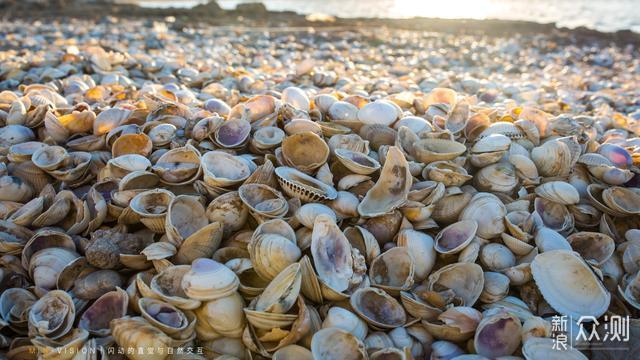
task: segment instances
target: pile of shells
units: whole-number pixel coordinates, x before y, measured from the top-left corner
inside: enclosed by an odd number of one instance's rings
[[[572,79],[581,92],[542,87],[539,91],[492,86],[488,81],[456,79],[433,57],[434,79],[420,65],[415,72],[392,64],[410,59],[410,45],[395,44],[389,69],[368,65],[381,51],[354,52],[352,60],[338,59],[344,51],[327,41],[309,58],[304,56],[305,37],[272,38],[250,33],[231,43],[239,58],[227,61],[171,60],[176,46],[188,38],[156,24],[152,31],[133,21],[125,27],[131,44],[104,48],[85,43],[82,29],[31,39],[46,52],[0,53],[0,136],[0,350],[7,359],[285,359],[584,359],[598,356],[588,342],[570,338],[567,351],[553,350],[552,317],[567,316],[573,335],[582,316],[602,320],[595,331],[604,332],[605,316],[630,316],[632,338],[626,345],[637,350],[640,306],[640,132],[638,104],[620,92],[597,93],[597,84]],[[136,34],[165,33],[166,47],[158,58],[136,51]],[[8,44],[49,29],[41,24],[28,30],[10,22]],[[516,59],[503,43],[501,60]],[[348,33],[349,39],[367,40],[366,34]],[[405,41],[427,36],[403,32]],[[240,57],[255,58],[255,63],[242,65]],[[219,35],[216,45],[233,35]],[[453,53],[455,44],[440,44]]]

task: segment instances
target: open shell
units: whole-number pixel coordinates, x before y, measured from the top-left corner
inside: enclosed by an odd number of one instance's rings
[[[328,146],[324,140],[313,132],[302,132],[286,137],[282,142],[282,156],[285,164],[306,173],[312,173],[326,162],[329,156],[330,151]],[[312,148],[315,151],[307,151]]]
[[[389,213],[406,202],[412,183],[412,178],[407,161],[402,153],[396,146],[389,148],[387,155],[380,177],[376,183],[367,193],[358,206],[358,211],[361,216],[368,217],[373,217],[383,215]]]
[[[284,192],[291,197],[297,197],[303,202],[315,202],[319,201],[332,200],[337,197],[337,191],[333,187],[322,182],[294,168],[288,167],[279,167],[274,170],[279,183]]]
[[[251,174],[251,170],[245,160],[222,151],[211,151],[204,154],[202,158],[202,163],[204,174],[204,180],[208,185],[213,186],[226,187],[235,185],[240,183],[247,179]]]
[[[608,309],[611,298],[610,294],[597,276],[585,261],[578,254],[564,250],[554,250],[542,253],[535,257],[531,264],[531,268],[534,280],[544,298],[554,309],[562,314],[578,318],[582,316],[592,316],[599,317]]]
[[[431,290],[441,289],[443,288],[453,290],[456,296],[461,299],[464,306],[473,306],[480,296],[483,290],[484,282],[483,270],[480,266],[474,263],[455,263],[446,266],[431,274],[427,280],[427,287]]]

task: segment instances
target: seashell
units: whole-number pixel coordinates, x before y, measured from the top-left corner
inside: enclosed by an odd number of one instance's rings
[[[456,254],[463,250],[475,237],[476,232],[478,228],[478,223],[473,220],[463,220],[448,226],[439,232],[435,239],[435,249],[438,253],[445,254]]]
[[[106,293],[114,290],[118,287],[122,287],[123,283],[122,279],[118,273],[112,270],[97,270],[85,274],[75,279],[73,289],[76,296],[81,299],[88,300],[93,300],[100,297]]]
[[[183,279],[187,273],[191,270],[191,266],[187,265],[178,265],[176,266],[170,266],[164,269],[152,278],[149,287],[152,292],[154,298],[159,298],[183,310],[192,310],[198,308],[202,303],[198,300],[189,298],[185,292],[183,285]],[[141,285],[138,281],[137,285]]]
[[[593,232],[577,232],[567,237],[567,240],[573,250],[582,256],[586,261],[595,263],[597,265],[603,265],[613,254],[615,250],[615,243],[612,238],[604,234]]]
[[[294,168],[288,167],[279,167],[274,170],[280,186],[285,193],[290,196],[299,198],[302,202],[311,202],[327,200],[334,200],[337,196],[337,191],[332,187]]]
[[[357,273],[360,269],[356,267],[363,265],[357,263],[352,254],[352,248],[344,234],[339,229],[334,220],[326,215],[320,214],[315,220],[313,228],[311,247],[311,252],[313,256],[313,263],[319,279],[323,285],[338,293],[343,293],[362,281],[362,274]]]
[[[520,334],[522,327],[519,318],[512,314],[507,312],[501,312],[484,318],[479,324],[474,337],[474,347],[478,354],[491,358],[497,358],[503,356],[508,356],[514,353],[520,345],[521,338]]]
[[[299,263],[293,263],[283,270],[272,280],[260,296],[258,296],[255,305],[255,310],[264,312],[284,314],[288,312],[296,302],[301,286],[302,275]]]
[[[0,128],[0,149],[7,149],[14,145],[23,143],[35,140],[35,135],[31,129],[22,125],[10,124]]]
[[[201,307],[195,310],[194,313],[197,319],[198,323],[202,323],[208,325],[215,332],[223,336],[237,338],[241,336],[246,323],[243,311],[244,306],[244,302],[242,298],[236,291],[228,296],[204,302]]]
[[[534,205],[535,213],[539,218],[544,226],[548,227],[561,233],[570,232],[574,226],[574,220],[572,215],[564,205],[547,200],[543,198],[536,198]]]
[[[146,134],[142,133],[143,134],[126,134],[122,135],[112,143],[112,155],[114,158],[126,154],[138,154],[146,157],[151,153],[153,146],[153,142]]]
[[[358,115],[359,111],[358,107],[350,103],[343,101],[334,101],[329,107],[327,111],[328,117],[333,120],[344,120],[353,121],[358,119]]]
[[[157,233],[164,233],[165,229],[165,221],[168,208],[175,196],[169,191],[161,189],[155,189],[142,192],[136,195],[131,201],[129,205],[132,211],[140,216],[140,221],[151,230]]]
[[[542,358],[552,358],[555,356],[560,356],[564,359],[571,360],[584,360],[589,359],[578,350],[570,346],[566,349],[558,350],[553,349],[553,338],[533,337],[524,342],[522,349],[523,354],[527,360],[530,360]]]
[[[215,130],[212,139],[214,142],[224,148],[233,149],[243,147],[248,141],[251,129],[251,125],[248,121],[241,119],[232,119],[224,122]]]
[[[393,105],[389,102],[382,100],[380,101],[375,101],[367,104],[358,110],[357,115],[358,120],[364,124],[389,126],[392,125],[397,119],[400,114]]]
[[[325,205],[316,203],[310,203],[302,206],[297,210],[295,214],[295,218],[304,226],[310,229],[313,229],[314,223],[316,218],[321,214],[328,216],[333,219],[334,222],[338,222],[337,221],[336,215],[332,209]]]
[[[565,238],[561,234],[556,231],[545,227],[543,227],[537,230],[535,238],[535,243],[538,248],[541,252],[545,252],[553,250],[571,250],[571,246]]]
[[[516,265],[516,259],[514,254],[509,249],[509,248],[501,244],[495,243],[490,243],[481,248],[480,259],[482,263],[488,270],[495,271],[501,271]]]
[[[448,289],[452,290],[457,298],[459,298],[464,306],[472,306],[478,299],[483,290],[484,284],[484,279],[482,269],[479,265],[472,263],[455,263],[446,266],[431,274],[427,280],[427,286],[429,290],[440,289]]]
[[[362,341],[364,341],[368,331],[367,324],[355,314],[345,309],[338,307],[331,307],[328,312],[326,317],[322,324],[322,328],[329,328],[334,327],[342,329],[354,335]]]
[[[502,162],[492,164],[481,169],[475,174],[474,183],[479,191],[511,193],[518,184],[518,180],[516,176],[515,169],[511,164]]]
[[[476,329],[482,318],[482,314],[477,310],[470,307],[459,306],[450,308],[438,315],[437,321],[424,321],[422,322],[428,332],[435,338],[439,340],[444,340],[458,342],[465,341],[472,337]]]
[[[106,293],[100,297],[89,307],[84,311],[78,323],[78,327],[85,330],[94,335],[99,336],[108,336],[112,330],[108,327],[111,320],[120,318],[126,316],[129,298],[126,292],[120,288],[116,288],[116,290]]]
[[[255,271],[263,278],[269,280],[273,279],[283,270],[288,266],[297,261],[301,256],[301,251],[296,244],[295,239],[295,234],[289,226],[282,220],[276,219],[263,223],[261,231],[267,231],[266,228],[273,226],[280,226],[291,231],[292,235],[285,235],[274,232],[268,233],[260,233],[257,228],[249,244],[248,249]]]
[[[454,343],[447,341],[437,341],[432,344],[432,353],[431,358],[434,360],[448,359],[452,359],[457,357],[464,356],[464,351]]]
[[[28,316],[30,334],[42,336],[54,340],[61,338],[69,332],[73,326],[76,312],[74,303],[72,299],[66,292],[59,290],[52,290],[47,293],[32,305]]]
[[[379,329],[389,329],[398,327],[404,325],[406,321],[406,314],[401,304],[396,300],[384,291],[380,289],[368,287],[356,290],[351,297],[350,302],[352,307],[356,313],[372,326]]]
[[[223,187],[232,186],[241,183],[247,179],[251,173],[248,164],[243,160],[237,157],[221,151],[211,151],[204,154],[202,158],[202,164],[204,175],[204,181],[209,185]]]
[[[571,161],[572,161],[570,148],[564,143],[560,141],[548,141],[538,147],[535,147],[531,152],[531,158],[535,164],[541,176],[550,177],[564,177],[568,175],[571,169]]]
[[[452,160],[462,154],[466,151],[466,147],[462,144],[454,141],[442,139],[430,138],[428,139],[422,139],[413,144],[413,157],[420,162],[427,164],[437,161],[445,161]]]
[[[179,246],[188,238],[196,233],[202,228],[209,224],[203,205],[194,197],[187,195],[178,195],[169,204],[167,211],[165,223],[165,229],[168,240],[174,245]]]
[[[295,87],[289,87],[283,90],[281,99],[283,102],[291,105],[298,109],[305,111],[309,111],[310,107],[310,100],[302,89]]]
[[[311,351],[304,347],[297,345],[288,345],[283,347],[276,351],[273,355],[273,360],[311,360],[313,359]]]
[[[192,146],[186,145],[185,147],[175,148],[163,154],[156,162],[152,169],[160,177],[160,181],[165,184],[172,185],[183,185],[190,184],[198,178],[202,172],[200,152]]]
[[[445,125],[446,130],[447,130],[454,134],[458,133],[464,129],[467,125],[469,118],[469,105],[467,101],[463,100],[455,104],[446,120]]]
[[[101,135],[106,134],[110,131],[125,123],[131,115],[132,111],[120,108],[110,108],[99,113],[96,117],[93,123],[93,134],[98,136]]]
[[[28,317],[30,313],[30,309],[34,303],[38,300],[36,296],[26,289],[18,288],[8,288],[0,296],[0,317],[5,325],[18,334],[22,335],[26,335],[28,331]]]
[[[446,186],[461,186],[466,182],[472,178],[463,167],[457,165],[451,162],[443,161],[437,161],[429,164],[425,167],[422,173],[423,174],[423,178],[442,183]]]
[[[413,230],[407,229],[398,232],[397,244],[402,247],[406,247],[414,259],[414,277],[415,281],[421,281],[425,279],[431,271],[436,261],[436,253],[434,245],[434,239],[430,236],[424,233]],[[371,235],[371,239],[367,241],[373,244],[377,247],[377,242],[375,242],[375,238]],[[362,228],[358,227],[363,232],[370,233]],[[349,237],[346,230],[345,231],[345,235]],[[377,251],[379,254],[379,246]],[[350,240],[353,246],[353,241]]]
[[[206,225],[199,229],[183,241],[173,259],[176,264],[189,264],[196,259],[201,258],[210,258],[218,248],[222,238],[222,224],[217,222]]]
[[[372,260],[369,271],[369,275],[372,286],[381,288],[393,295],[398,295],[400,291],[406,291],[412,287],[414,280],[415,264],[414,257],[410,253],[408,248],[404,247],[394,247],[381,254]]]
[[[36,336],[31,341],[41,357],[44,358],[61,358],[66,358],[58,354],[66,353],[75,354],[79,353],[82,349],[90,334],[86,330],[80,329],[72,329],[67,335],[55,340],[50,339],[46,337]]]
[[[369,190],[358,206],[358,211],[361,216],[368,217],[373,217],[383,215],[389,213],[404,203],[410,190],[412,180],[406,160],[403,155],[397,147],[390,147],[385,163],[381,171],[380,178],[374,187]]]
[[[142,317],[152,325],[161,330],[166,334],[174,338],[182,339],[190,337],[189,332],[194,333],[192,328],[195,324],[195,317],[191,315],[192,319],[190,320],[186,313],[175,307],[169,304],[156,299],[148,298],[139,298],[138,305]]]
[[[152,325],[142,317],[132,317],[127,316],[113,320],[110,324],[112,335],[115,341],[120,347],[136,349],[140,348],[144,349],[151,348],[157,349],[161,348],[164,349],[171,348],[173,344],[173,340],[159,329]],[[136,351],[134,354],[130,354],[131,359],[138,360],[149,359],[149,355],[142,354],[138,355]],[[157,354],[152,357],[160,359],[167,358],[165,354]]]
[[[356,174],[368,175],[373,173],[380,168],[380,163],[376,160],[362,153],[345,149],[336,149],[335,154],[337,158],[345,167],[351,171]]]
[[[257,184],[246,184],[241,186],[238,191],[239,197],[252,215],[256,216],[260,219],[270,219],[283,217],[289,211],[289,206],[287,202],[280,192],[264,184]]]
[[[550,201],[565,205],[570,205],[577,204],[580,200],[580,196],[577,190],[569,183],[561,181],[550,181],[539,186],[535,189],[535,193],[539,196],[544,198]]]
[[[474,220],[478,223],[477,235],[485,239],[490,239],[496,237],[505,231],[504,220],[506,213],[506,209],[503,203],[494,195],[487,193],[476,193],[471,199],[469,203],[460,214],[459,220]]]
[[[484,303],[492,303],[501,300],[507,296],[509,291],[510,281],[509,277],[503,274],[497,272],[493,272],[489,271],[484,273],[484,286],[483,291],[480,296],[479,300]]]
[[[355,336],[344,330],[334,327],[330,327],[318,331],[313,336],[311,346],[311,351],[314,359],[321,360],[325,360],[341,358],[346,359],[363,360],[367,358],[364,344]]]
[[[534,258],[531,267],[534,280],[545,300],[557,311],[565,315],[578,317],[583,316],[592,316],[599,317],[606,311],[609,306],[611,296],[599,279],[583,259],[577,254],[564,250],[554,250],[544,252]],[[553,280],[551,280],[551,272],[553,272]]]
[[[387,145],[391,146],[395,143],[397,136],[397,132],[393,129],[383,125],[377,124],[364,124],[360,129],[359,134],[362,139],[369,142],[370,147],[375,150],[379,150],[381,146]]]
[[[112,176],[116,178],[122,178],[128,174],[135,171],[145,171],[151,167],[151,162],[147,158],[137,154],[127,154],[109,160],[105,168],[108,168]]]
[[[293,167],[305,173],[312,173],[327,161],[330,151],[328,146],[321,137],[311,132],[301,132],[286,137],[282,142],[282,155],[285,165]],[[310,153],[306,150],[312,147],[315,151]]]

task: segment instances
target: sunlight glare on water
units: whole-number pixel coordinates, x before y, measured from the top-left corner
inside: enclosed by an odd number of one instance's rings
[[[627,29],[640,32],[640,0],[464,0],[291,0],[261,0],[267,8],[274,11],[294,11],[304,14],[318,13],[348,18],[353,17],[407,18],[416,17],[459,19],[487,19],[524,20],[544,23],[555,22],[560,26],[571,27],[585,26],[603,31],[613,31]],[[144,6],[171,7],[189,7],[208,2],[204,0],[116,0],[120,2],[136,2]],[[258,0],[217,0],[218,4],[225,9],[234,9],[238,4],[255,2]]]

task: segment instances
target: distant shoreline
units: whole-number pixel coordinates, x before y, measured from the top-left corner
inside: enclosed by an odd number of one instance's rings
[[[187,8],[157,8],[143,7],[133,4],[90,4],[62,7],[54,6],[44,7],[31,5],[18,1],[9,6],[10,2],[0,2],[0,11],[5,19],[42,20],[53,20],[69,17],[83,19],[98,19],[108,16],[127,18],[162,19],[172,15],[175,19],[175,26],[184,26],[190,24],[205,24],[215,26],[259,27],[274,28],[303,28],[307,27],[322,28],[385,28],[460,34],[481,34],[492,36],[510,37],[516,34],[547,34],[571,43],[602,45],[613,43],[621,46],[630,45],[640,48],[640,34],[627,30],[621,30],[614,32],[604,32],[583,27],[573,29],[557,27],[554,23],[538,23],[529,21],[486,19],[487,20],[425,18],[421,17],[397,19],[393,18],[335,18],[332,22],[309,21],[306,16],[289,11],[270,11],[262,4],[244,4],[233,10],[224,10],[214,3]]]

